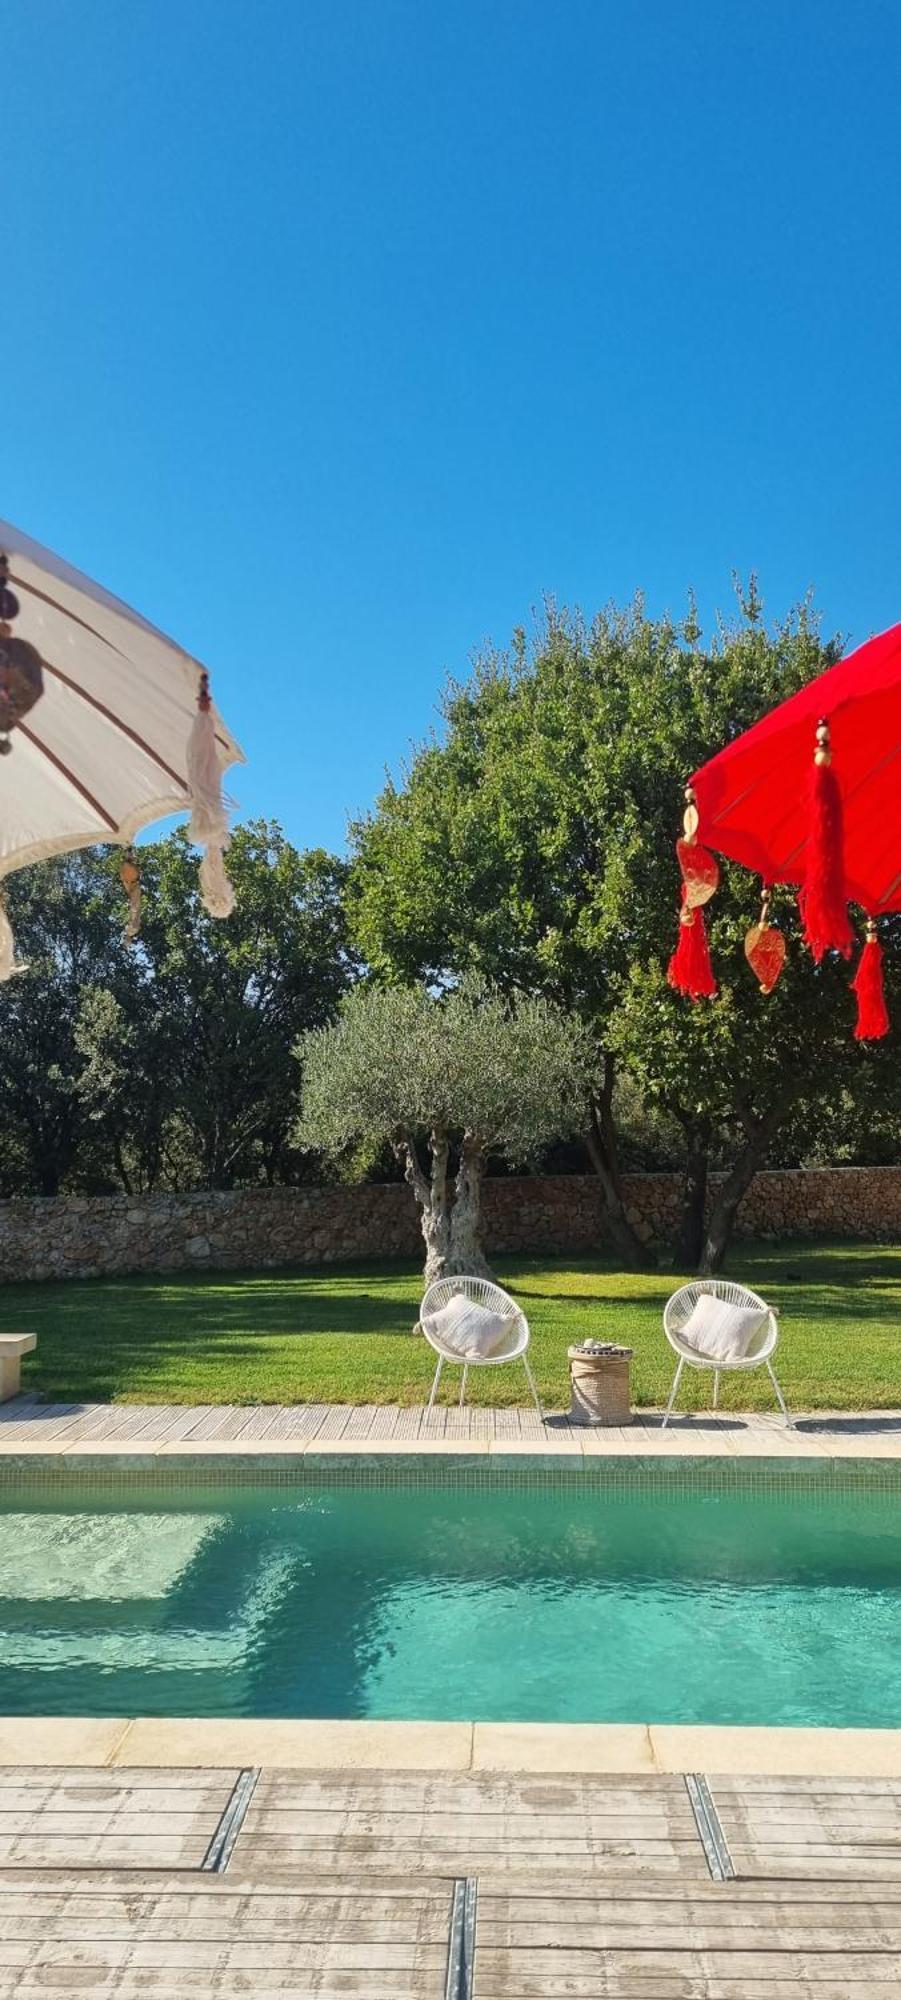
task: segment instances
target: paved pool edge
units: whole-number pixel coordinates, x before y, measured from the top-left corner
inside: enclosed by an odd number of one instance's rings
[[[550,1414],[542,1425],[531,1411],[471,1409],[357,1405],[254,1405],[240,1406],[44,1404],[24,1396],[5,1403],[0,1411],[0,1463],[32,1456],[77,1466],[102,1457],[132,1465],[142,1459],[178,1466],[193,1457],[224,1461],[252,1457],[258,1461],[401,1462],[415,1458],[454,1459],[476,1465],[513,1459],[578,1464],[599,1459],[629,1464],[642,1457],[670,1463],[692,1458],[807,1460],[877,1458],[901,1464],[901,1410],[795,1412],[791,1430],[768,1413],[702,1413],[676,1417],[664,1432],[661,1411],[638,1410],[627,1427],[582,1428],[562,1412]]]
[[[0,1716],[0,1764],[9,1768],[207,1768],[260,1766],[303,1769],[639,1775],[679,1775],[700,1771],[720,1776],[901,1778],[901,1729],[829,1729],[640,1724],[573,1724],[324,1720],[32,1717]]]

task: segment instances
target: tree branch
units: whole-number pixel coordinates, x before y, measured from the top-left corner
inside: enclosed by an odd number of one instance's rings
[[[431,1167],[431,1200],[436,1212],[445,1212],[447,1199],[447,1171],[449,1151],[449,1142],[446,1130],[442,1127],[435,1125],[430,1135]]]
[[[411,1187],[417,1202],[424,1210],[428,1210],[431,1204],[431,1191],[430,1184],[421,1163],[413,1134],[405,1130],[390,1142],[396,1158],[404,1164],[404,1177]]]

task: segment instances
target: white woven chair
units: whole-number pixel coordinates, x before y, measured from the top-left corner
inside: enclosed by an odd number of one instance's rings
[[[510,1295],[489,1280],[464,1275],[448,1277],[434,1282],[427,1290],[420,1309],[419,1323],[427,1340],[438,1356],[428,1407],[433,1407],[443,1367],[447,1363],[461,1365],[463,1370],[459,1400],[460,1407],[464,1405],[467,1375],[470,1367],[503,1365],[521,1358],[538,1415],[543,1422],[543,1411],[527,1356],[531,1333],[525,1316]],[[487,1356],[462,1355],[435,1326],[434,1316],[459,1294],[502,1316],[509,1323],[497,1349]]]
[[[663,1421],[664,1429],[672,1413],[684,1366],[712,1370],[714,1374],[713,1408],[718,1409],[719,1374],[746,1371],[765,1365],[787,1426],[791,1428],[791,1420],[771,1359],[779,1342],[779,1327],[776,1313],[758,1295],[746,1288],[726,1280],[700,1280],[684,1286],[669,1299],[664,1309],[663,1322],[666,1337],[679,1359]],[[698,1299],[704,1293],[711,1294],[734,1306],[761,1309],[767,1317],[752,1339],[748,1352],[741,1360],[726,1361],[704,1356],[681,1337],[681,1331],[687,1322]]]

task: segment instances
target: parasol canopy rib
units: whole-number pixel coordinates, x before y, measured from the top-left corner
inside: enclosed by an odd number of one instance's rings
[[[129,843],[142,828],[163,817],[192,809],[186,753],[203,671],[200,663],[115,597],[10,525],[0,521],[0,549],[9,559],[9,581],[21,604],[14,631],[38,650],[44,666],[44,690],[28,718],[11,732],[12,753],[0,760],[0,876],[38,860],[97,842]],[[238,744],[214,710],[215,738],[221,770],[245,760]]]

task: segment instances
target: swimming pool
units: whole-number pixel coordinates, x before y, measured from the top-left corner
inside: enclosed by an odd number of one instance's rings
[[[323,1474],[173,1484],[119,1476],[21,1480],[0,1492],[0,1712],[20,1714],[393,1717],[897,1726],[901,1710],[901,1484],[878,1471],[826,1479],[820,1467],[774,1477],[706,1466],[647,1476],[496,1474],[492,1478],[427,1470],[330,1478]]]

